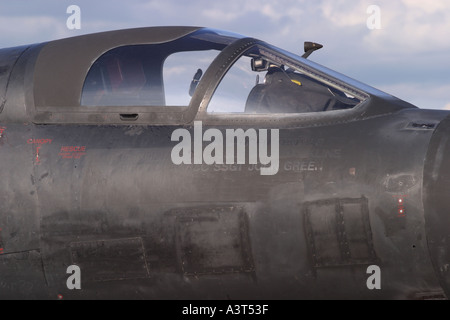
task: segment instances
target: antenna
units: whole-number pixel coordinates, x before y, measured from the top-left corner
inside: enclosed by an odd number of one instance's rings
[[[304,52],[305,52],[302,56],[304,59],[308,58],[311,53],[322,48],[324,46],[322,45],[317,43],[305,41],[304,44]]]

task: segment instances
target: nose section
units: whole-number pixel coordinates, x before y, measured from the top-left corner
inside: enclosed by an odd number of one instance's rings
[[[443,288],[447,296],[450,297],[450,117],[448,117],[441,122],[436,130],[433,134],[428,150],[425,162],[424,173],[424,184],[423,195],[425,214],[425,223],[428,245],[433,265]]]

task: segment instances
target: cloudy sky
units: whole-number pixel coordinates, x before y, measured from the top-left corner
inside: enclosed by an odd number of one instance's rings
[[[323,49],[313,54],[310,59],[410,102],[422,108],[450,109],[450,0],[299,0],[193,0],[189,1],[173,0],[94,0],[0,0],[0,48],[39,42],[94,32],[134,27],[168,25],[189,25],[219,28],[258,38],[293,52],[302,53],[303,41],[315,41],[324,45]],[[72,4],[81,8],[81,30],[68,30],[66,23],[69,15],[66,10]],[[376,20],[375,11],[367,11],[372,4],[380,9],[380,29],[369,28]]]

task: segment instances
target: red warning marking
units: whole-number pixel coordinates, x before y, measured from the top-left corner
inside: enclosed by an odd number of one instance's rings
[[[28,139],[27,142],[27,144],[33,145],[37,145],[36,150],[36,156],[35,160],[36,164],[39,164],[40,162],[39,149],[45,144],[50,144],[52,143],[52,139]]]
[[[4,253],[4,249],[2,248],[0,248],[0,254],[3,254]]]
[[[39,145],[46,144],[50,144],[52,143],[52,139],[28,139],[27,142],[27,144],[41,144]]]
[[[58,155],[62,157],[62,159],[80,159],[82,156],[86,155],[86,146],[62,146]]]
[[[40,162],[39,155],[39,150],[41,147],[42,146],[38,146],[36,150],[36,163],[39,163]]]
[[[3,138],[4,133],[6,129],[6,127],[1,127],[0,125],[0,139]],[[3,145],[4,141],[2,140],[4,139],[0,140],[0,146]],[[3,140],[6,140],[6,136],[5,139]]]

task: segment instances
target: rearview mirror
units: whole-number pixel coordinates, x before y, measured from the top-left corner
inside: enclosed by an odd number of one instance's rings
[[[254,58],[252,59],[251,60],[251,67],[252,71],[260,72],[263,71],[267,71],[268,69],[268,61],[261,58]]]

